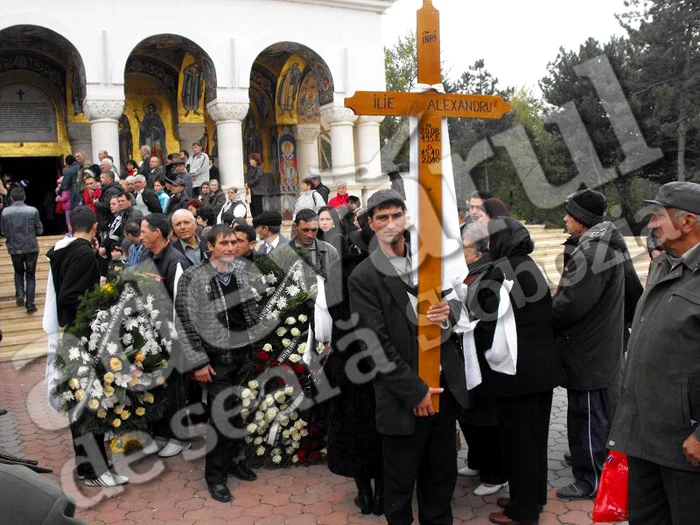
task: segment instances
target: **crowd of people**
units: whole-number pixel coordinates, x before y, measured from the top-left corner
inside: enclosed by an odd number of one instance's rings
[[[535,245],[524,225],[509,216],[505,203],[485,192],[472,193],[460,230],[468,274],[427,311],[427,320],[442,329],[441,384],[427,386],[418,374],[417,295],[403,194],[384,189],[371,196],[365,206],[339,182],[334,198],[318,176],[302,180],[289,240],[281,233],[282,215],[262,208],[260,156],[250,155],[245,188],[223,188],[207,173],[211,162],[195,142],[190,158],[173,153],[165,166],[143,146],[141,163],[129,161],[127,177],[118,175],[107,152],[100,152],[100,165],[90,165],[81,151],[73,153],[57,190],[70,232],[49,254],[57,328],[74,324],[82,294],[104,279],[118,279],[124,269],[145,268],[161,282],[173,309],[178,341],[168,382],[167,414],[151,428],[142,452],[168,458],[191,446],[184,420],[173,416],[190,406],[190,423],[209,419],[205,477],[212,498],[225,503],[232,500],[227,477],[254,480],[242,440],[227,435],[230,386],[235,386],[253,347],[257,312],[250,290],[250,271],[262,257],[273,260],[284,251],[308,258],[312,270],[325,279],[325,300],[333,324],[324,371],[340,393],[327,401],[328,467],[333,473],[355,479],[358,506],[363,514],[384,514],[390,524],[412,524],[412,497],[417,486],[420,523],[452,524],[452,496],[458,475],[480,477],[474,495],[490,495],[508,489],[489,518],[494,524],[535,524],[547,502],[548,440],[553,392],[559,385],[567,389],[569,462],[575,482],[556,491],[563,500],[595,498],[609,449],[629,454],[629,523],[693,523],[693,495],[700,493],[700,363],[693,348],[699,311],[700,185],[671,182],[660,189],[649,226],[654,240],[650,275],[645,291],[635,271],[624,238],[606,215],[606,198],[589,189],[571,194],[566,203],[562,280],[554,292],[531,257]],[[41,225],[36,210],[23,204],[24,190],[13,187],[1,223],[16,270],[17,304],[34,311],[34,278]],[[78,475],[89,486],[114,486],[129,482],[110,467],[102,435],[81,435],[72,427]],[[457,471],[457,424],[468,445],[467,466]],[[373,377],[371,382],[356,382],[348,370],[351,364]],[[87,452],[96,442],[99,458]],[[440,412],[431,402],[439,394]]]

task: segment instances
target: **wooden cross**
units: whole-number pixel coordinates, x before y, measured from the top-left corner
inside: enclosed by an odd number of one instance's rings
[[[15,93],[19,96],[19,100],[22,101],[23,101],[23,97],[26,93],[21,90],[21,87],[20,90],[17,92]]]
[[[422,191],[419,204],[419,260],[423,262],[418,271],[418,317],[419,375],[428,386],[436,388],[440,387],[440,351],[441,327],[426,321],[426,314],[431,302],[423,298],[430,297],[439,301],[442,285],[442,118],[451,117],[490,119],[499,119],[510,110],[510,105],[497,96],[440,94],[433,91],[423,93],[383,92],[357,92],[353,97],[345,99],[345,105],[359,115],[396,116],[419,116],[419,185]],[[425,0],[417,15],[417,31],[418,83],[432,86],[442,82],[441,71],[439,13],[432,4],[432,0]],[[439,411],[439,395],[433,396],[433,406]],[[429,234],[420,235],[424,231]]]

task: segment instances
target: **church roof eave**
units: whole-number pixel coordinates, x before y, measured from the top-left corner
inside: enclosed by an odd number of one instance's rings
[[[287,2],[311,4],[318,5],[355,10],[376,12],[382,14],[386,12],[397,0],[280,0]]]

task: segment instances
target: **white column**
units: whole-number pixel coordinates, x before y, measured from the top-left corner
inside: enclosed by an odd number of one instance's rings
[[[381,150],[380,133],[380,124],[384,119],[384,117],[378,116],[360,116],[355,124],[357,159],[357,182],[367,184],[377,184],[383,182],[382,177]]]
[[[118,120],[122,114],[124,106],[124,100],[104,100],[86,99],[83,106],[85,115],[87,116],[90,122],[91,139],[92,147],[92,161],[97,162],[99,150],[106,149],[114,159],[114,163],[118,170],[120,169],[119,162],[119,151]]]
[[[343,181],[348,184],[354,183],[356,171],[353,125],[357,118],[353,111],[347,108],[338,106],[334,106],[322,110],[322,116],[331,127],[331,136],[333,184]]]
[[[321,132],[321,128],[320,124],[300,124],[295,127],[294,132],[296,140],[297,160],[297,168],[300,181],[314,174],[319,174],[318,155],[318,138]]]
[[[221,180],[221,186],[235,186],[242,189],[244,185],[244,169],[242,123],[249,111],[249,102],[227,101],[222,101],[215,99],[207,105],[207,110],[212,119],[216,122],[217,130],[218,165],[220,170]]]
[[[182,150],[191,152],[191,147],[193,142],[201,140],[205,131],[205,127],[204,123],[182,123],[177,126],[177,130],[180,148]]]
[[[92,154],[91,127],[89,123],[67,123],[67,131],[71,147],[71,153],[74,153],[78,151],[84,151],[86,158]],[[118,150],[116,153],[118,156]]]

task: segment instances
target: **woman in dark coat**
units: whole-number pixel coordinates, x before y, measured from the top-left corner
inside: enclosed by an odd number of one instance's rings
[[[479,282],[477,293],[468,306],[481,320],[475,331],[475,341],[484,381],[483,386],[495,399],[506,472],[510,486],[510,498],[499,498],[498,503],[506,510],[490,515],[492,523],[531,525],[538,521],[541,506],[547,503],[547,448],[553,389],[562,382],[562,368],[552,329],[551,298],[549,287],[540,270],[529,255],[535,247],[526,228],[514,219],[502,217],[491,220],[488,225],[490,240],[489,247],[493,266]],[[518,348],[516,374],[510,375],[493,371],[486,360],[485,352],[493,346],[494,334],[498,320],[499,290],[505,279],[514,283],[509,297],[516,324]]]
[[[258,153],[254,153],[249,156],[249,168],[246,174],[245,179],[246,188],[250,189],[251,197],[250,205],[252,218],[257,217],[263,210],[263,195],[265,194],[264,181],[264,177],[261,157]]]
[[[331,384],[341,389],[341,393],[330,400],[328,410],[328,466],[332,473],[354,479],[359,490],[355,502],[364,515],[372,513],[380,516],[383,512],[382,496],[383,486],[382,479],[381,438],[376,428],[374,390],[371,382],[356,384],[349,379],[346,368],[351,360],[351,367],[365,374],[371,372],[372,366],[364,360],[353,366],[352,362],[362,350],[362,342],[355,333],[356,327],[352,325],[347,288],[348,278],[357,265],[369,255],[369,247],[373,233],[368,227],[360,237],[358,230],[356,241],[346,248],[342,260],[342,301],[333,306],[329,305],[334,322],[333,335],[333,347],[325,366]],[[345,242],[345,236],[333,235],[330,241],[341,239]],[[371,483],[374,478],[374,490]]]

